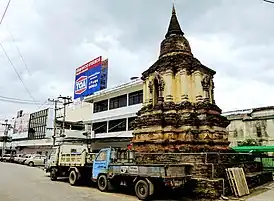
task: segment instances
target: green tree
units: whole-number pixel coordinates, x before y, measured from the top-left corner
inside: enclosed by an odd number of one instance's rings
[[[257,140],[253,139],[245,139],[247,140],[238,143],[238,146],[260,146],[260,144]]]

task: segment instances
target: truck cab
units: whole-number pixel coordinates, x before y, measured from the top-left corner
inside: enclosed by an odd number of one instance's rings
[[[100,150],[96,156],[93,162],[92,175],[92,180],[97,183],[97,186],[100,191],[106,191],[110,188],[114,188],[120,186],[134,187],[135,195],[141,200],[147,200],[150,196],[154,194],[155,190],[155,186],[160,187],[158,186],[165,187],[178,188],[182,187],[187,180],[191,178],[192,168],[193,170],[193,164],[186,163],[174,164],[161,164],[156,162],[155,164],[147,164],[142,162],[136,163],[135,159],[135,155],[133,151],[109,148],[105,148]]]
[[[92,180],[95,181],[96,181],[99,175],[102,174],[107,174],[109,164],[111,160],[110,157],[111,152],[111,148],[104,148],[106,149],[101,149],[99,153],[96,156],[94,161],[93,162]]]
[[[93,161],[95,154],[90,152],[87,145],[81,144],[62,144],[52,148],[50,155],[46,162],[45,166],[46,172],[50,172],[50,177],[52,181],[57,180],[58,177],[69,177],[69,182],[71,185],[75,185],[81,180],[90,178],[91,180],[91,176]]]

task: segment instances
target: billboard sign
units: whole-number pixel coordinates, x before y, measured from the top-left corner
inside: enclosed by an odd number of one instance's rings
[[[14,122],[13,130],[13,134],[12,138],[15,139],[22,138],[26,138],[28,134],[29,125],[30,115],[31,114],[23,114],[23,115],[16,118]]]
[[[74,89],[74,99],[82,98],[86,96],[91,95],[95,92],[106,88],[106,84],[101,84],[102,82],[105,83],[107,82],[107,74],[104,65],[105,67],[105,61],[102,61],[102,57],[100,56],[76,69],[76,73]]]

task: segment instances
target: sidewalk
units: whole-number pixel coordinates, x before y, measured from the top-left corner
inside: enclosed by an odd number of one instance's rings
[[[251,197],[246,199],[245,201],[274,201],[274,186],[273,184],[269,186],[268,185],[267,189],[270,189],[266,191],[257,195]]]

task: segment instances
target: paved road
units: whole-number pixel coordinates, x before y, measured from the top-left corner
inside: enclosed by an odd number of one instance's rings
[[[107,200],[116,201],[136,201],[137,199],[133,196],[123,194],[113,193],[103,193],[95,188],[89,187],[72,187],[66,182],[61,181],[57,182],[50,181],[50,179],[45,173],[42,169],[25,166],[16,164],[6,163],[0,162],[0,200],[3,201],[109,201]]]

